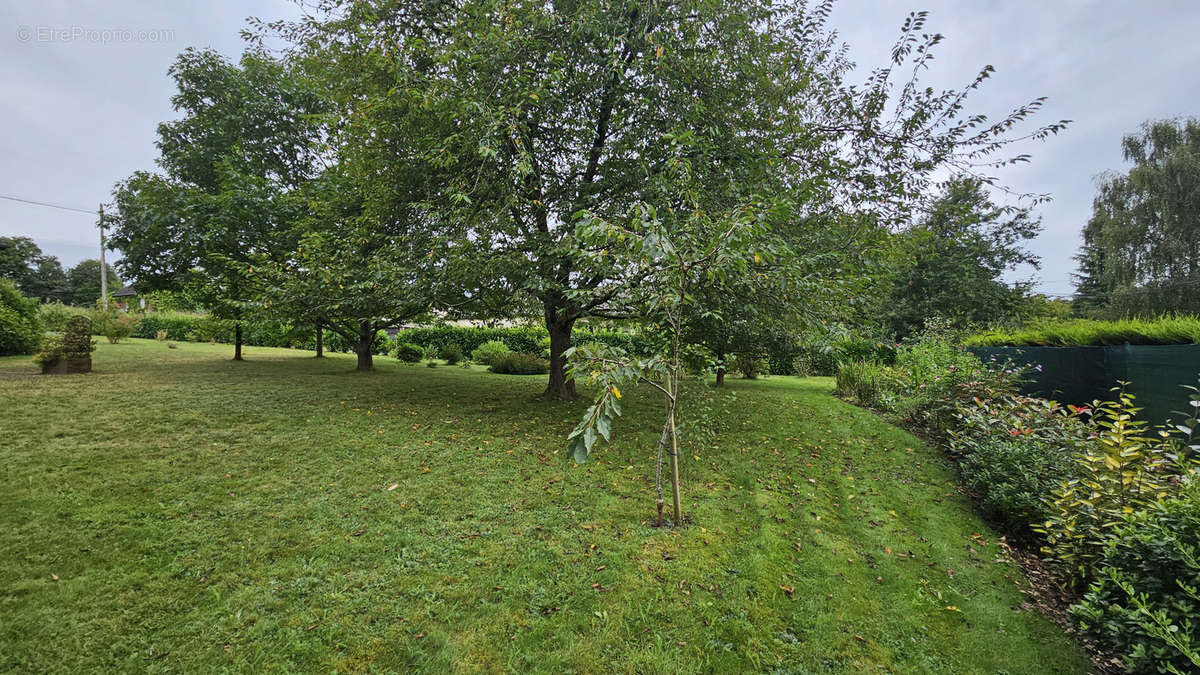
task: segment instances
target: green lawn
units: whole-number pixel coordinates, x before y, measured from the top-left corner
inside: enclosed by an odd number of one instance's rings
[[[565,437],[585,406],[537,401],[544,378],[495,375],[477,368],[405,366],[381,357],[375,374],[354,374],[350,355],[317,360],[302,352],[249,347],[245,363],[232,363],[230,346],[135,341],[98,347],[90,375],[39,376],[27,356],[0,360],[0,669],[27,671],[278,671],[811,672],[1086,673],[1083,651],[1042,616],[1021,609],[1020,569],[1001,560],[996,538],[957,492],[952,469],[939,453],[868,413],[834,399],[827,378],[735,381],[714,397],[722,428],[715,444],[683,440],[685,508],[695,523],[678,531],[653,528],[652,452],[662,406],[646,392],[630,391],[615,439],[582,468],[565,460]]]

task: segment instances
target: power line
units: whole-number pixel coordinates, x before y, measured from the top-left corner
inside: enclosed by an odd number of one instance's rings
[[[0,199],[4,199],[17,202],[36,205],[70,211],[95,215],[95,211],[77,208],[50,203],[16,197],[0,194]]]

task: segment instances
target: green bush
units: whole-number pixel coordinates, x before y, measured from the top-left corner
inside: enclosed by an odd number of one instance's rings
[[[1196,451],[1180,447],[1179,428],[1163,428],[1152,438],[1146,423],[1137,419],[1133,395],[1118,387],[1116,401],[1099,403],[1095,412],[1096,436],[1076,457],[1075,477],[1064,482],[1046,498],[1047,518],[1034,529],[1046,537],[1047,544],[1042,550],[1077,584],[1095,579],[1104,549],[1115,528],[1130,514],[1148,508],[1174,491],[1183,476],[1194,473],[1200,466]],[[1193,419],[1186,427],[1189,435],[1197,425]],[[1199,394],[1192,400],[1200,402]]]
[[[67,320],[74,316],[87,315],[87,309],[66,305],[60,302],[50,302],[38,305],[38,316],[44,330],[54,332],[61,332],[65,330]]]
[[[65,353],[62,336],[59,334],[49,334],[42,339],[39,350],[33,357],[33,362],[39,365],[52,364],[64,358]]]
[[[978,496],[979,504],[984,514],[1004,524],[1011,533],[1029,535],[1033,523],[1043,521],[1047,515],[1044,499],[1059,485],[1073,475],[1074,455],[1085,446],[1092,429],[1076,412],[1067,412],[1055,402],[1003,393],[996,396],[977,397],[958,405],[955,428],[949,431],[949,451],[960,459],[960,471],[965,485]]]
[[[549,361],[533,354],[518,352],[511,352],[496,359],[488,370],[496,373],[525,375],[532,374],[544,374],[549,372]]]
[[[162,331],[166,331],[166,339],[175,340],[187,340],[189,335],[195,333],[201,322],[212,322],[206,315],[190,313],[161,311],[148,313],[143,316],[138,328],[133,337],[154,338]]]
[[[481,364],[490,366],[499,358],[511,351],[507,345],[503,342],[498,340],[490,340],[483,343],[475,349],[471,351],[471,360]]]
[[[836,376],[840,364],[855,362],[866,362],[887,365],[895,364],[896,357],[896,346],[887,343],[847,335],[828,342],[820,341],[803,341],[787,351],[779,347],[771,350],[770,355],[771,373],[779,375],[788,374],[799,375]]]
[[[463,351],[460,345],[456,343],[448,343],[441,346],[438,353],[439,357],[449,365],[456,365],[463,357]]]
[[[770,368],[768,360],[766,356],[761,354],[749,353],[737,353],[733,366],[733,370],[741,374],[742,378],[754,380],[761,375],[770,374]]]
[[[1022,439],[1010,439],[996,438],[979,444],[978,450],[962,459],[960,467],[965,486],[977,495],[979,506],[984,515],[1002,523],[1009,532],[1027,536],[1031,531],[1031,524],[1046,517],[1043,497],[1071,475],[1072,466],[1071,457],[1060,448],[1049,447]]]
[[[91,321],[87,316],[76,315],[69,318],[66,323],[62,334],[55,334],[47,336],[42,342],[41,348],[34,357],[34,362],[40,365],[55,363],[63,359],[77,359],[89,357],[95,346],[95,342],[92,338],[92,330]]]
[[[138,326],[138,322],[133,315],[119,311],[111,304],[109,309],[98,308],[92,312],[92,327],[95,332],[106,337],[110,343],[117,344],[122,339],[130,337]]]
[[[879,360],[847,362],[839,368],[837,393],[861,404],[893,413],[905,424],[938,441],[944,441],[955,426],[958,406],[975,398],[989,398],[1015,392],[1023,372],[1005,365],[989,366],[955,343],[955,337],[940,323],[930,321],[925,332],[906,341],[895,350],[895,363],[887,367]]]
[[[7,279],[0,279],[0,356],[35,353],[42,339],[42,327],[39,320],[36,300],[26,298],[16,287],[14,283]]]
[[[811,358],[806,354],[803,353],[793,358],[791,374],[797,377],[805,378],[815,374],[814,364]]]
[[[1157,501],[1148,508],[1126,517],[1107,540],[1097,565],[1106,572],[1089,586],[1082,600],[1069,610],[1085,636],[1095,640],[1106,649],[1121,656],[1131,673],[1196,672],[1200,665],[1195,656],[1200,649],[1200,483],[1195,483],[1172,498]]]
[[[406,342],[401,342],[396,344],[393,354],[397,359],[407,363],[416,363],[422,360],[425,355],[425,350],[417,344]]]

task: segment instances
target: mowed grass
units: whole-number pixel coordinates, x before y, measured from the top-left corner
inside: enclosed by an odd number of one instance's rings
[[[381,357],[373,374],[357,374],[348,355],[318,360],[303,352],[249,347],[245,363],[230,362],[230,346],[135,341],[98,347],[90,375],[39,376],[27,357],[0,359],[0,670],[40,672],[114,671],[735,672],[1074,673],[1088,670],[1082,650],[1038,613],[1022,610],[1021,575],[957,490],[952,469],[940,455],[904,432],[832,397],[827,378],[735,381],[714,396],[722,430],[714,442],[684,438],[683,493],[693,524],[674,531],[648,526],[653,514],[653,445],[663,405],[648,392],[628,391],[617,436],[583,467],[565,460],[564,439],[585,405],[538,401],[544,378],[494,375],[480,368],[406,366]]]

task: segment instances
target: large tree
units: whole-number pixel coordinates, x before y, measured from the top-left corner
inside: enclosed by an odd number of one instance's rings
[[[70,303],[81,306],[93,306],[101,296],[101,262],[97,259],[86,259],[77,264],[66,272],[71,292]],[[105,265],[107,289],[111,293],[121,288],[122,282],[110,265]]]
[[[235,321],[235,361],[242,358],[241,324],[261,288],[251,264],[263,256],[280,261],[294,247],[289,222],[303,215],[304,209],[288,196],[319,170],[317,140],[321,130],[312,118],[325,104],[289,64],[259,51],[247,51],[236,64],[211,50],[187,49],[169,70],[179,89],[171,101],[182,118],[158,126],[161,175],[139,171],[116,188],[117,219],[108,244],[124,253],[119,268],[143,290],[184,290],[218,317]]]
[[[927,65],[940,35],[922,35],[924,15],[913,16],[904,28],[890,67],[874,72],[863,87],[848,87],[841,81],[850,66],[824,21],[831,7],[761,1],[603,2],[538,3],[479,0],[415,4],[376,2],[329,2],[327,14],[283,29],[311,54],[363,54],[339,80],[347,83],[345,119],[374,119],[374,140],[383,143],[400,133],[387,120],[395,100],[406,106],[414,90],[448,127],[425,138],[427,158],[453,174],[443,191],[442,211],[468,226],[452,259],[475,278],[467,297],[490,309],[489,297],[533,299],[551,335],[551,369],[546,394],[556,398],[574,398],[574,386],[563,370],[574,324],[584,317],[626,317],[632,307],[621,291],[628,270],[608,259],[577,255],[591,251],[573,235],[573,219],[581,211],[620,221],[639,203],[669,208],[672,198],[657,180],[669,161],[667,138],[686,131],[694,134],[695,154],[710,159],[695,168],[702,208],[727,209],[754,194],[788,194],[799,205],[797,223],[811,223],[805,212],[846,209],[894,220],[928,188],[930,172],[941,165],[974,165],[1013,140],[1008,131],[1037,108],[1037,101],[994,123],[964,113],[963,98],[989,75],[990,67],[963,91],[938,92],[917,86],[914,75]],[[903,66],[912,66],[913,77],[897,89],[891,77]],[[1030,134],[1041,137],[1062,127],[1053,124]]]
[[[263,306],[271,313],[290,320],[302,316],[323,330],[330,330],[344,337],[357,353],[357,371],[373,370],[373,349],[378,331],[430,315],[442,282],[439,266],[444,258],[430,229],[421,226],[425,213],[411,202],[403,209],[396,203],[375,201],[365,194],[367,187],[376,185],[372,179],[356,180],[340,168],[328,171],[304,190],[312,211],[309,216],[297,222],[297,246],[284,261],[260,260],[259,274],[267,283]]]
[[[1079,255],[1078,294],[1080,309],[1103,303],[1111,314],[1152,314],[1175,311],[1200,312],[1200,215],[1200,119],[1147,121],[1137,133],[1127,135],[1122,142],[1123,156],[1134,165],[1125,173],[1111,173],[1100,180],[1091,218],[1083,231],[1084,247]]]
[[[900,338],[922,329],[926,319],[937,316],[950,320],[958,326],[993,323],[1015,317],[1026,303],[1031,282],[1008,284],[1002,278],[1005,273],[1026,265],[1037,268],[1040,261],[1023,244],[1037,235],[1042,226],[1028,208],[1005,207],[995,204],[984,185],[978,179],[952,179],[928,212],[915,226],[899,235],[899,257],[881,311],[889,330]]]

